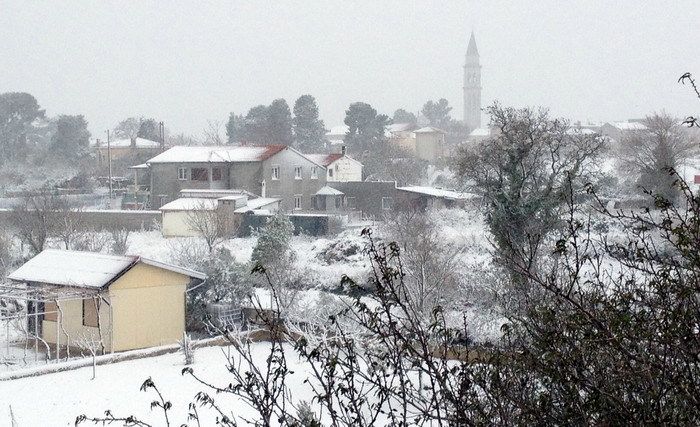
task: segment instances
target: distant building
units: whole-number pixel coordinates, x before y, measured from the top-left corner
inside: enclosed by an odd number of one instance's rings
[[[481,127],[481,68],[479,54],[474,35],[472,31],[470,38],[465,58],[463,81],[463,101],[464,105],[463,118],[463,123],[471,131]]]
[[[315,163],[322,166],[326,169],[326,182],[347,181],[362,181],[363,167],[362,163],[346,155],[344,148],[340,154],[310,154],[304,155],[309,159]]]
[[[496,133],[492,129],[486,128],[480,127],[482,128],[477,128],[472,130],[468,136],[466,142],[471,143],[478,143],[487,139],[494,135]]]
[[[405,123],[401,124],[390,125],[387,129],[387,135],[389,143],[396,145],[412,155],[423,160],[434,162],[444,157],[445,153],[445,132],[439,129],[428,126],[417,129],[415,125]]]
[[[601,126],[600,133],[604,136],[609,138],[618,143],[626,136],[636,131],[647,130],[646,126],[640,120],[636,120],[632,120],[617,122],[606,122]]]
[[[445,131],[429,126],[414,131],[415,139],[415,155],[421,159],[433,163],[445,156]]]
[[[261,146],[241,145],[239,146],[217,146],[213,147],[181,146],[174,147],[145,162],[149,169],[149,199],[151,208],[158,208],[179,197],[181,190],[242,190],[261,197],[281,199],[280,208],[284,210],[309,210],[313,208],[313,198],[316,192],[325,185],[327,181],[361,179],[363,165],[342,153],[337,155],[314,155],[308,156],[290,147],[283,145],[271,145]]]
[[[379,218],[399,211],[422,210],[434,208],[450,208],[463,206],[473,196],[468,194],[439,188],[410,186],[398,188],[395,181],[363,181],[361,182],[338,182],[328,183],[329,189],[322,191],[327,197],[325,205],[317,205],[317,210],[326,211],[333,211],[356,212],[356,217],[367,218]]]
[[[108,145],[106,141],[102,141],[98,139],[91,142],[91,148],[95,151],[99,165],[106,165],[110,156],[113,162],[123,159],[142,158],[146,158],[154,156],[163,151],[163,145],[159,142],[137,137],[129,139],[121,139],[110,141],[108,150]]]
[[[331,152],[335,153],[339,153],[345,145],[344,138],[349,132],[349,127],[346,125],[333,126],[325,135],[325,138],[327,142],[327,147]]]

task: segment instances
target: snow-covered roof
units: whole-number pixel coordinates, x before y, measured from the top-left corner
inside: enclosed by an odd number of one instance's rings
[[[326,167],[345,155],[339,153],[337,154],[305,154],[304,156],[314,163]]]
[[[414,131],[414,133],[445,133],[444,131],[434,127],[428,126],[421,128]]]
[[[142,163],[144,164],[141,164],[129,167],[129,169],[148,169],[148,165],[146,163]]]
[[[417,126],[411,123],[395,123],[387,126],[387,128],[386,128],[388,132],[396,132],[409,131]]]
[[[252,199],[247,201],[247,205],[242,207],[235,210],[234,213],[243,213],[251,211],[260,210],[264,207],[277,203],[278,203],[282,200],[278,198],[265,198],[259,197],[261,198]]]
[[[248,197],[247,195],[241,194],[237,194],[235,195],[231,195],[220,197],[216,200],[233,201],[235,201],[245,199],[247,202]]]
[[[303,155],[312,162],[325,167],[329,166],[335,162],[343,158],[349,160],[358,164],[362,166],[362,164],[357,160],[351,157],[346,154],[338,153],[332,154],[309,154]]]
[[[473,130],[472,130],[469,135],[472,136],[479,136],[487,137],[491,135],[491,132],[489,128],[477,128]]]
[[[224,198],[228,196],[247,196],[250,198],[258,197],[258,195],[243,189],[182,189],[180,192],[181,197],[209,198],[211,199]]]
[[[315,193],[315,195],[324,196],[332,196],[343,195],[344,193],[338,190],[328,186],[324,186]]]
[[[434,197],[437,197],[449,199],[456,199],[465,200],[470,197],[466,194],[457,192],[450,190],[441,189],[432,187],[416,186],[408,186],[404,187],[397,187],[397,190],[406,191],[408,192],[417,193]]]
[[[218,205],[217,199],[213,198],[184,197],[172,201],[160,207],[160,211],[181,211],[204,210],[215,210]]]
[[[40,253],[9,275],[8,278],[15,281],[44,283],[46,284],[96,289],[108,285],[125,272],[140,262],[203,280],[205,275],[198,272],[132,255],[118,256],[92,252],[88,252],[47,249]]]
[[[157,149],[162,145],[158,142],[143,138],[137,137],[134,142],[136,148],[140,148]],[[132,143],[131,139],[125,138],[112,141],[111,140],[109,144],[111,148],[123,148],[130,147]],[[99,147],[107,148],[107,141],[100,140]],[[97,140],[93,140],[95,141],[91,141],[91,146],[97,147]]]
[[[288,148],[286,145],[278,144],[273,145],[257,146],[176,146],[148,160],[147,163],[204,163],[253,162],[266,160],[284,149]]]
[[[588,128],[572,127],[567,130],[567,134],[571,134],[590,135],[597,134],[598,132]]]
[[[349,131],[349,127],[346,125],[340,125],[336,126],[333,126],[326,134],[327,137],[334,136],[342,136],[346,135]]]
[[[648,128],[642,123],[638,122],[632,122],[626,121],[628,122],[615,122],[610,124],[620,130],[626,131],[637,130],[644,130]]]

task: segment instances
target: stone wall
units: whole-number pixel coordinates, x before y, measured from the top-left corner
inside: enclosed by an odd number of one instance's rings
[[[135,231],[143,229],[148,230],[160,225],[161,221],[161,215],[160,211],[122,210],[86,210],[81,212],[81,219],[84,223],[87,229],[101,230],[116,227]],[[11,224],[10,218],[11,214],[11,210],[7,209],[0,209],[0,222],[4,224]]]

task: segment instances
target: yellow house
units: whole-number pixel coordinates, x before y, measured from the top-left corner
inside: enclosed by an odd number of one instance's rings
[[[97,347],[98,352],[122,351],[171,344],[182,338],[185,328],[185,305],[188,286],[204,282],[205,274],[137,256],[120,256],[89,252],[70,251],[49,249],[43,251],[8,276],[13,282],[25,285],[26,289],[33,290],[34,300],[28,302],[28,330],[47,343],[59,348],[76,348]]]

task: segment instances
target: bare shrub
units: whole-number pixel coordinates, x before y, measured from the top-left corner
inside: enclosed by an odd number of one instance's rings
[[[107,233],[95,231],[91,231],[83,234],[73,241],[73,245],[72,249],[80,251],[101,252],[105,249],[110,242],[110,237]]]
[[[205,242],[210,252],[212,251],[214,247],[230,236],[234,235],[240,224],[240,221],[234,217],[232,213],[219,207],[213,208],[203,201],[198,206],[194,207],[187,215],[187,225],[199,235]]]
[[[10,221],[21,241],[30,247],[31,251],[36,254],[42,251],[47,241],[56,230],[56,223],[52,216],[54,211],[62,204],[61,200],[47,189],[42,189],[38,193],[24,197],[19,204],[12,209],[10,217]]]
[[[109,231],[112,241],[111,252],[115,254],[122,255],[126,253],[128,249],[128,239],[130,234],[130,230],[123,228],[113,228]]]

